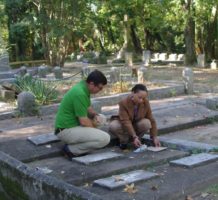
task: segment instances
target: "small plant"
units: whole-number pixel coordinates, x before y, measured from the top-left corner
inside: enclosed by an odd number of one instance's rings
[[[26,76],[27,77],[17,77],[15,83],[15,84],[17,88],[20,92],[24,91],[28,91],[32,93],[35,97],[38,104],[41,105],[45,105],[56,100],[57,100],[58,94],[56,90],[55,91],[56,86],[53,86],[50,84],[45,83],[41,80]]]
[[[176,96],[177,92],[175,88],[174,88],[170,90],[170,93],[172,97]]]
[[[130,84],[128,82],[118,81],[120,82],[116,82],[116,83],[112,85],[111,92],[114,93],[119,93],[128,92],[129,90],[130,85],[129,87]]]

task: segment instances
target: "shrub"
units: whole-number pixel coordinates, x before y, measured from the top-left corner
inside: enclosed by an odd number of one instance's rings
[[[29,91],[30,92],[35,96],[36,100],[39,105],[43,105],[48,104],[57,100],[58,94],[59,93],[55,90],[56,86],[52,86],[51,83],[46,83],[41,80],[32,78],[33,77],[25,76],[23,77],[17,77],[15,83],[16,87],[18,88],[19,92],[25,91]]]

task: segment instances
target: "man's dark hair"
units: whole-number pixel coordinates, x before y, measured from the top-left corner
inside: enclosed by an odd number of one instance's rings
[[[93,82],[96,86],[100,84],[106,85],[107,84],[107,80],[105,76],[102,72],[98,70],[95,70],[91,72],[88,76],[86,80],[87,83]]]
[[[139,92],[140,91],[144,91],[148,92],[147,89],[147,87],[145,85],[141,84],[136,84],[132,89],[131,91],[135,93]]]

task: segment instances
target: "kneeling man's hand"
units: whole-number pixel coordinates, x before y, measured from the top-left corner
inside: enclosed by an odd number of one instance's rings
[[[138,148],[139,147],[142,145],[141,142],[138,137],[135,137],[133,141],[134,146]]]
[[[153,137],[153,142],[155,147],[160,147],[161,145],[159,139],[157,137]]]

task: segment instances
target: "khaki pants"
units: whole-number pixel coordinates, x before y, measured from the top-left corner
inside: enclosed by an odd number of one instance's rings
[[[121,143],[125,144],[128,143],[131,138],[129,134],[126,132],[125,132],[119,119],[116,119],[111,121],[109,127],[109,131],[114,135],[119,138],[120,142]],[[149,119],[144,118],[137,122],[133,124],[133,126],[137,135],[139,138],[143,137],[144,134],[150,129],[151,129],[151,124]]]
[[[99,129],[89,127],[85,127],[77,126],[79,127],[68,128],[70,129],[65,129],[58,134],[59,139],[66,143],[73,154],[78,155],[89,152],[95,149],[101,148],[105,146],[110,142],[110,138],[109,134]]]

